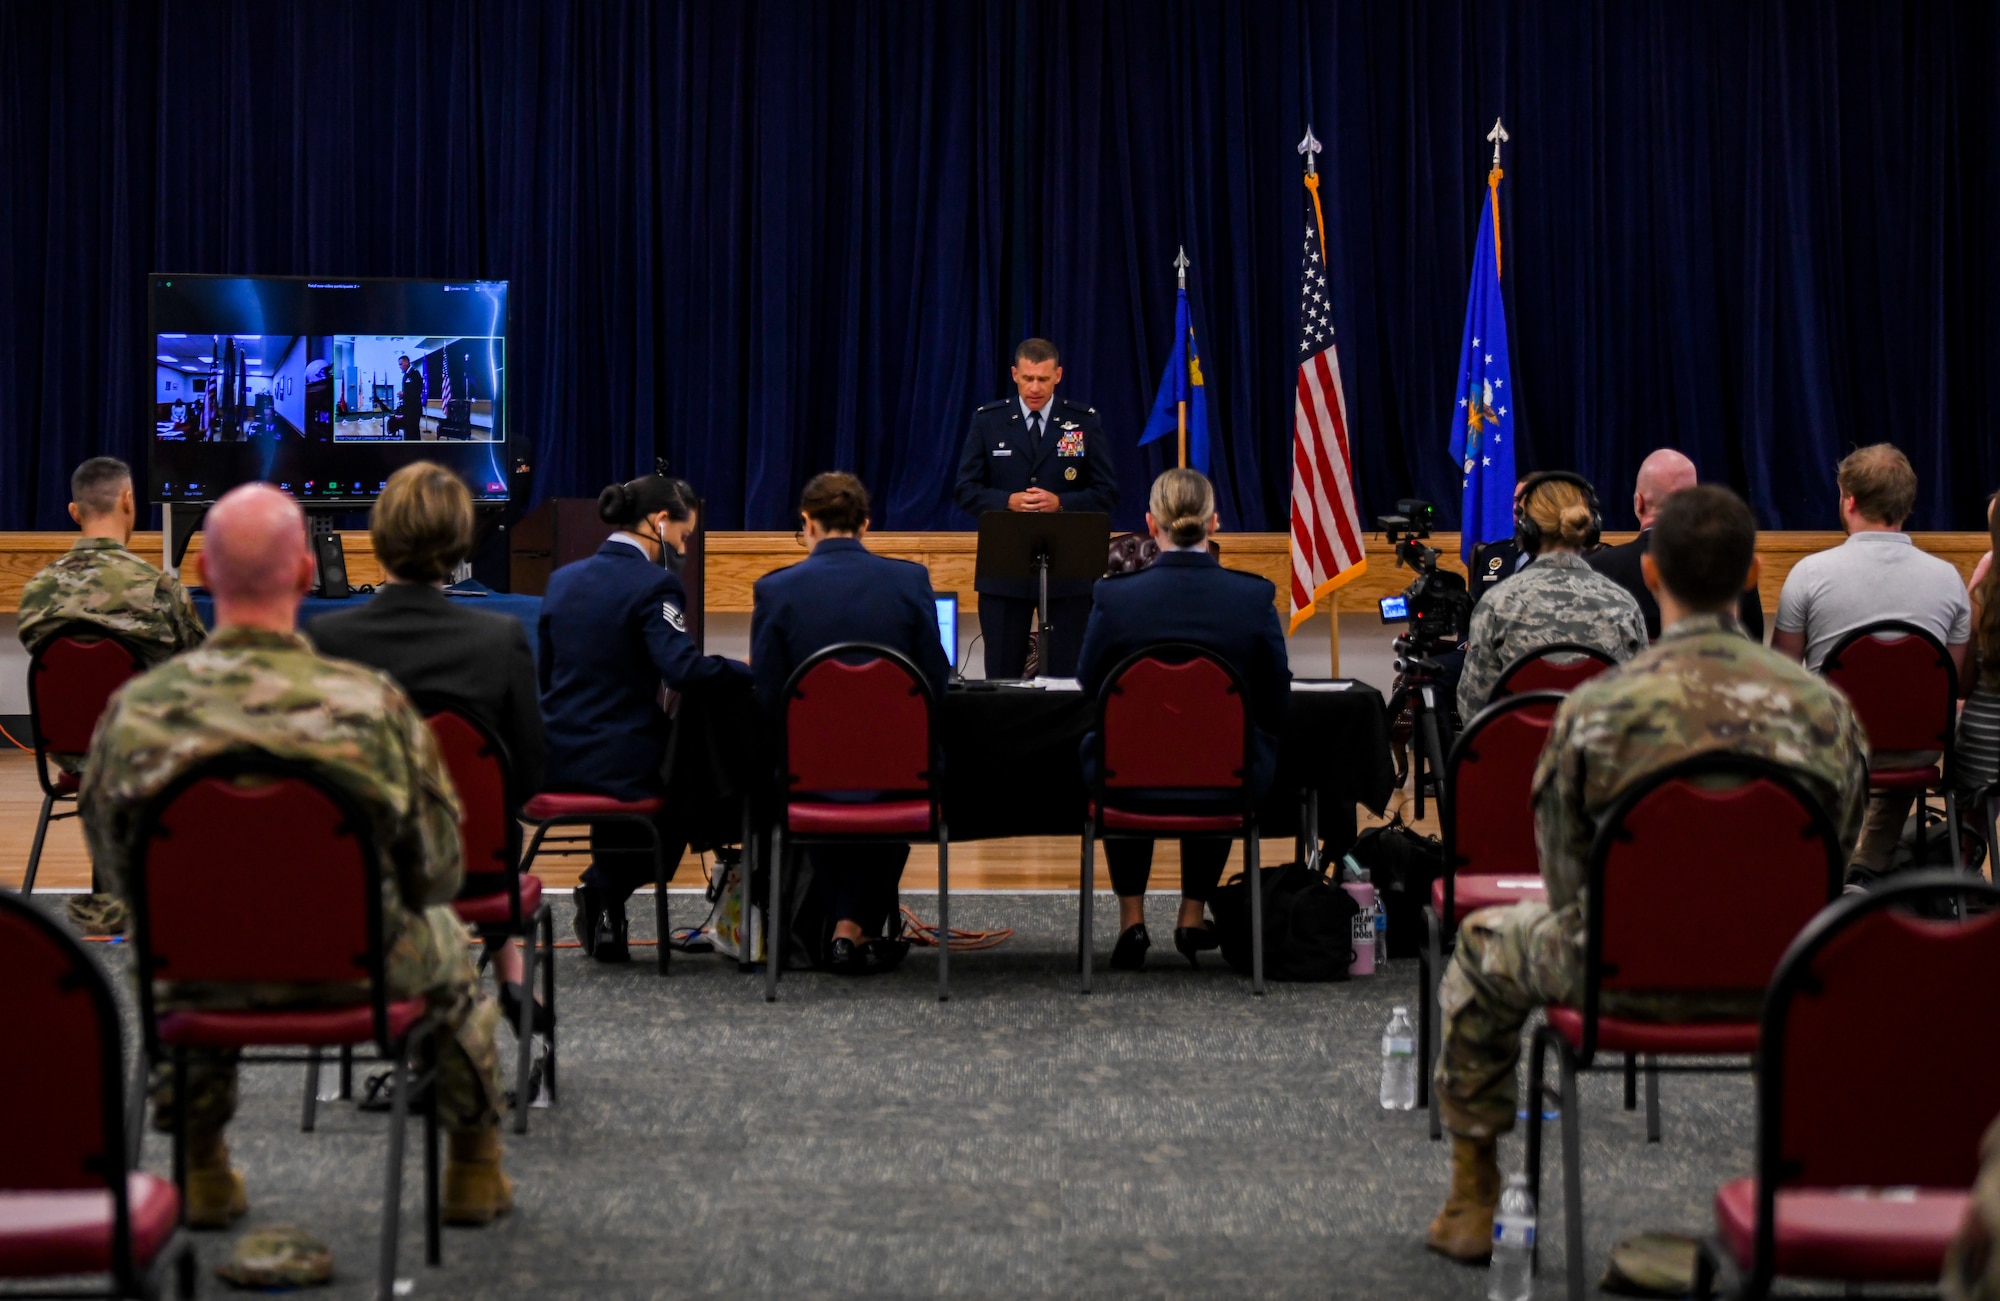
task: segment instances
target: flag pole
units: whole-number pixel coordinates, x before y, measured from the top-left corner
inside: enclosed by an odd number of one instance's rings
[[[1177,401],[1178,455],[1178,466],[1185,469],[1188,464],[1187,400],[1183,398]],[[1178,291],[1183,295],[1186,290],[1186,270],[1189,264],[1183,244],[1179,249],[1174,265],[1178,276]],[[1177,345],[1185,349],[1186,340],[1180,340]],[[1177,381],[1177,392],[1183,385]]]

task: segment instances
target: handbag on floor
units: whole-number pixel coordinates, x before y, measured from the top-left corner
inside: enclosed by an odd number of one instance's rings
[[[1323,874],[1294,863],[1261,869],[1264,910],[1264,969],[1266,978],[1287,981],[1336,981],[1348,979],[1354,955],[1352,945],[1353,923],[1360,910],[1352,896],[1330,883]],[[1222,957],[1235,971],[1247,974],[1252,970],[1252,954],[1249,888],[1243,873],[1217,890],[1211,902]]]

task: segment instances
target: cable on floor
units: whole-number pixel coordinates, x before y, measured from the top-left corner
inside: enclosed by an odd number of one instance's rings
[[[951,952],[970,952],[994,948],[1013,938],[1014,932],[1011,927],[982,931],[963,930],[954,927],[949,934]],[[902,906],[901,913],[904,922],[903,937],[917,947],[937,947],[939,943],[936,926],[922,920],[907,906]]]

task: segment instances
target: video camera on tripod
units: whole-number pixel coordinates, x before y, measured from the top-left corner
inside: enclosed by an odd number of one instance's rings
[[[1433,531],[1435,505],[1419,499],[1400,499],[1397,514],[1378,517],[1377,523],[1395,550],[1398,564],[1414,570],[1418,576],[1402,593],[1378,600],[1382,623],[1406,622],[1409,630],[1394,643],[1398,655],[1397,670],[1406,672],[1463,640],[1467,632],[1472,602],[1464,577],[1438,567],[1440,552],[1423,544]]]

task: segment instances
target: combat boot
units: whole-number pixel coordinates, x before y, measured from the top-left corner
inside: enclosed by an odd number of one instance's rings
[[[1491,1257],[1493,1224],[1500,1192],[1495,1138],[1478,1139],[1455,1135],[1452,1139],[1452,1179],[1447,1201],[1428,1229],[1426,1246],[1461,1263],[1483,1264]]]
[[[186,1222],[191,1227],[201,1229],[225,1229],[248,1211],[246,1188],[241,1175],[230,1166],[228,1149],[221,1134],[200,1135],[190,1133],[187,1142]]]
[[[497,1124],[474,1132],[453,1131],[449,1136],[449,1157],[443,1176],[443,1221],[455,1225],[484,1226],[513,1208],[513,1185],[500,1167],[501,1145]]]

